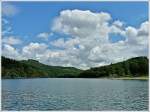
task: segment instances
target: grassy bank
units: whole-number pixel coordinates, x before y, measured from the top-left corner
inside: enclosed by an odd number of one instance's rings
[[[115,78],[111,78],[111,79],[124,80],[148,80],[150,78],[147,76],[142,76],[140,77],[123,77]]]

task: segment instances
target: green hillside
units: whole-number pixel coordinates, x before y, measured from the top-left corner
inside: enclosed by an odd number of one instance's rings
[[[148,76],[148,58],[146,57],[140,57],[132,58],[128,60],[121,62],[105,66],[97,67],[89,69],[84,71],[73,67],[67,67],[53,66],[45,65],[36,61],[31,59],[27,60],[18,61],[11,59],[3,57],[2,58],[2,78],[99,78],[104,77],[113,78],[118,77],[116,78],[123,77],[137,77]]]
[[[6,57],[2,57],[2,78],[34,78],[38,77],[42,78],[53,77],[77,77],[77,76],[81,71],[81,70],[71,67],[66,67],[54,66],[50,66],[42,64],[37,61],[29,59],[29,60],[18,61],[7,58]]]
[[[118,77],[137,77],[148,76],[148,58],[146,57],[134,57],[136,58],[132,58],[125,61],[109,65],[105,66],[92,68],[88,70],[84,71],[81,73],[80,73],[79,77],[88,78],[106,77],[113,77],[111,78]]]

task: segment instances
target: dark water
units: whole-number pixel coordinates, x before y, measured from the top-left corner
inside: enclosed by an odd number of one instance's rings
[[[41,79],[26,79],[6,80],[2,80],[2,110],[148,110],[148,81],[136,80],[119,80],[97,79],[59,79],[55,78],[51,79],[50,78],[44,79],[45,78]]]

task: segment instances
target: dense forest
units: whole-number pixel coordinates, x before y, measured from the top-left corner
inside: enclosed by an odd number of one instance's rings
[[[79,77],[88,78],[106,77],[135,77],[148,76],[148,58],[146,57],[134,57],[136,58],[132,58],[125,61],[109,65],[105,66],[98,67],[92,68],[88,70],[82,72]]]
[[[91,78],[110,77],[131,77],[148,76],[148,58],[146,57],[140,57],[132,58],[122,62],[120,62],[113,64],[99,67],[91,68],[87,70],[83,70],[85,71],[72,67],[67,67],[53,66],[45,65],[37,61],[31,59],[19,61],[11,59],[4,57],[2,57],[2,78],[56,78]]]
[[[37,61],[31,59],[19,61],[11,59],[4,57],[2,57],[2,78],[33,78],[40,77],[38,78],[58,77],[58,78],[63,77],[76,77],[82,70],[77,69],[72,67],[67,67],[53,66],[45,65]]]

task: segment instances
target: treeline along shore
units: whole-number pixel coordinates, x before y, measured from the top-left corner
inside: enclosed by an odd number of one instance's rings
[[[147,77],[148,79],[148,61],[149,61],[147,57],[137,57],[129,59],[125,61],[120,62],[104,66],[91,68],[87,70],[82,70],[72,67],[68,67],[54,66],[46,65],[34,60],[30,59],[26,60],[22,60],[20,61],[7,58],[2,56],[1,58],[2,66],[2,78],[4,79],[8,79],[27,78],[115,78],[122,79],[125,77],[127,78],[125,79],[130,79],[134,78],[134,77],[138,79],[137,77]]]

